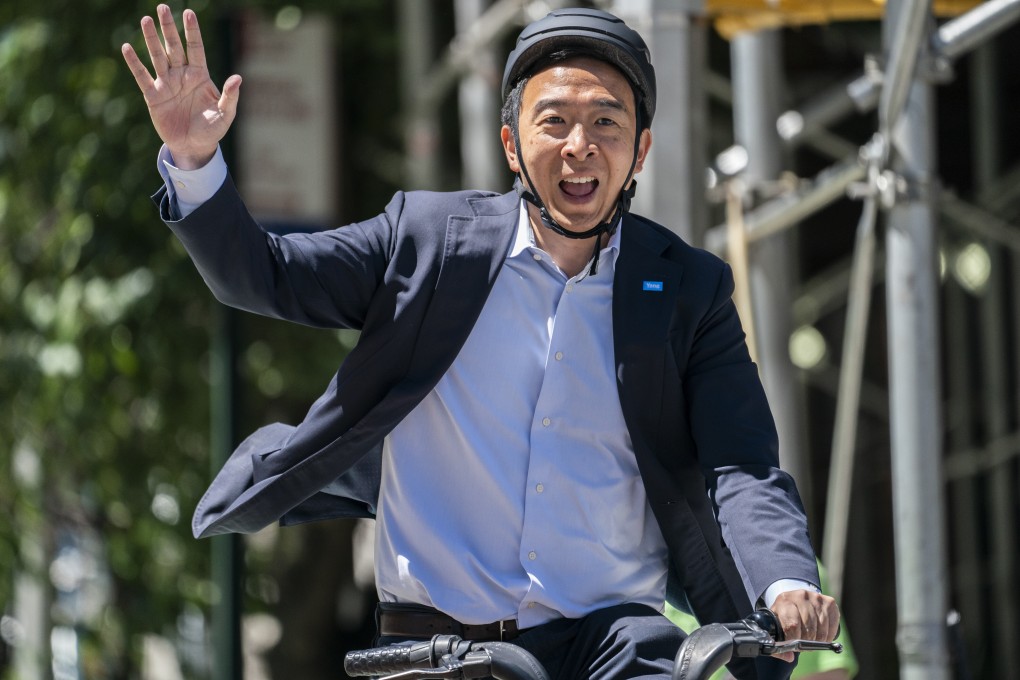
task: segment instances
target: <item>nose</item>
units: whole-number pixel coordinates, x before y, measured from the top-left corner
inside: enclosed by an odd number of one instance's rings
[[[597,154],[598,150],[596,145],[592,141],[583,125],[579,123],[575,125],[567,136],[562,151],[564,157],[580,160],[585,160]]]

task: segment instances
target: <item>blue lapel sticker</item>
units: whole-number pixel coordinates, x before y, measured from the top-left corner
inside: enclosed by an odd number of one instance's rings
[[[645,280],[647,281],[643,281],[643,285],[642,289],[645,291],[663,292],[663,281],[649,281]]]

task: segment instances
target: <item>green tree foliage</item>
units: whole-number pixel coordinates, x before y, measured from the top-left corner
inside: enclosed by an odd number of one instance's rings
[[[0,21],[0,80],[0,287],[2,291],[0,357],[0,451],[11,475],[3,474],[4,550],[0,558],[9,575],[20,552],[31,547],[52,553],[58,525],[94,529],[104,537],[106,562],[114,577],[113,604],[85,623],[105,650],[121,645],[125,631],[168,618],[183,597],[204,604],[210,596],[203,553],[190,547],[184,507],[201,492],[205,481],[207,416],[198,367],[205,352],[209,305],[168,231],[154,228],[151,202],[153,133],[123,79],[112,34],[38,9]],[[3,582],[3,600],[9,600],[9,581]],[[67,58],[71,44],[79,58]]]
[[[15,573],[31,574],[44,583],[62,585],[50,564],[68,535],[90,539],[97,547],[101,595],[98,608],[53,609],[54,624],[75,625],[83,637],[83,663],[88,677],[129,677],[137,674],[139,636],[146,633],[169,634],[184,611],[205,611],[217,595],[209,577],[208,544],[191,538],[189,517],[209,479],[209,347],[216,305],[172,234],[160,222],[148,196],[159,184],[154,158],[159,145],[140,96],[120,56],[119,45],[128,40],[143,50],[137,20],[155,4],[28,0],[0,3],[0,522],[0,614],[11,613]],[[238,347],[243,433],[271,420],[297,421],[340,362],[351,337],[247,318],[241,320]],[[380,51],[378,63],[390,63],[393,44],[385,3],[319,3],[320,9],[347,16],[349,44]],[[345,195],[378,197],[389,189],[365,167],[360,186],[350,186]],[[224,26],[229,7],[192,3],[205,27]],[[272,580],[271,557],[250,560],[249,584]],[[376,140],[397,139],[377,111],[395,109],[376,98]],[[253,607],[279,589],[252,587]],[[348,109],[347,119],[367,122],[366,108]],[[359,218],[376,209],[354,204],[344,210]],[[210,57],[224,64],[228,55],[210,44]],[[285,3],[263,2],[269,12]]]

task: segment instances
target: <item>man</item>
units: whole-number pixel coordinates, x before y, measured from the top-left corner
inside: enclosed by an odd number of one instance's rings
[[[470,639],[509,639],[536,654],[554,677],[668,677],[683,634],[661,614],[664,599],[687,604],[702,621],[737,620],[757,605],[772,607],[789,637],[831,640],[840,618],[832,599],[821,595],[804,515],[791,478],[778,469],[775,428],[731,300],[732,277],[722,261],[688,246],[668,230],[627,212],[634,183],[650,148],[656,89],[650,57],[640,36],[612,15],[594,10],[560,10],[525,28],[506,66],[501,137],[518,192],[399,193],[377,218],[322,233],[281,237],[264,234],[247,213],[228,176],[217,146],[234,118],[242,80],[231,75],[220,94],[208,76],[197,17],[184,11],[185,50],[169,8],[158,6],[162,43],[151,18],[142,18],[142,31],[156,77],[152,77],[129,45],[122,47],[164,145],[158,163],[166,184],[156,196],[162,214],[219,300],[243,309],[314,326],[359,328],[361,340],[298,428],[275,424],[256,432],[235,452],[197,507],[193,526],[197,536],[337,517],[375,516],[379,638],[397,642],[451,631]],[[786,677],[790,666],[767,660],[730,667],[742,678]]]

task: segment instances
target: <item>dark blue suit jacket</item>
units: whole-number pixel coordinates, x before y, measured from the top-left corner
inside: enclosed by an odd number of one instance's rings
[[[173,221],[164,190],[157,195],[163,218],[178,236],[216,297],[230,306],[314,326],[360,329],[362,338],[299,426],[271,425],[256,432],[236,450],[197,507],[193,523],[195,536],[256,531],[271,523],[373,515],[378,494],[380,444],[384,436],[432,389],[456,356],[478,316],[515,235],[520,207],[516,194],[399,192],[380,216],[327,232],[279,237],[264,233],[248,214],[229,179],[216,195],[185,220]],[[755,365],[751,362],[731,296],[734,284],[728,267],[716,257],[686,244],[670,230],[629,213],[624,217],[613,291],[613,326],[619,398],[651,506],[666,539],[671,557],[671,601],[682,595],[702,623],[743,618],[770,583],[784,577],[819,583],[804,513],[792,479],[778,467],[776,432]]]

